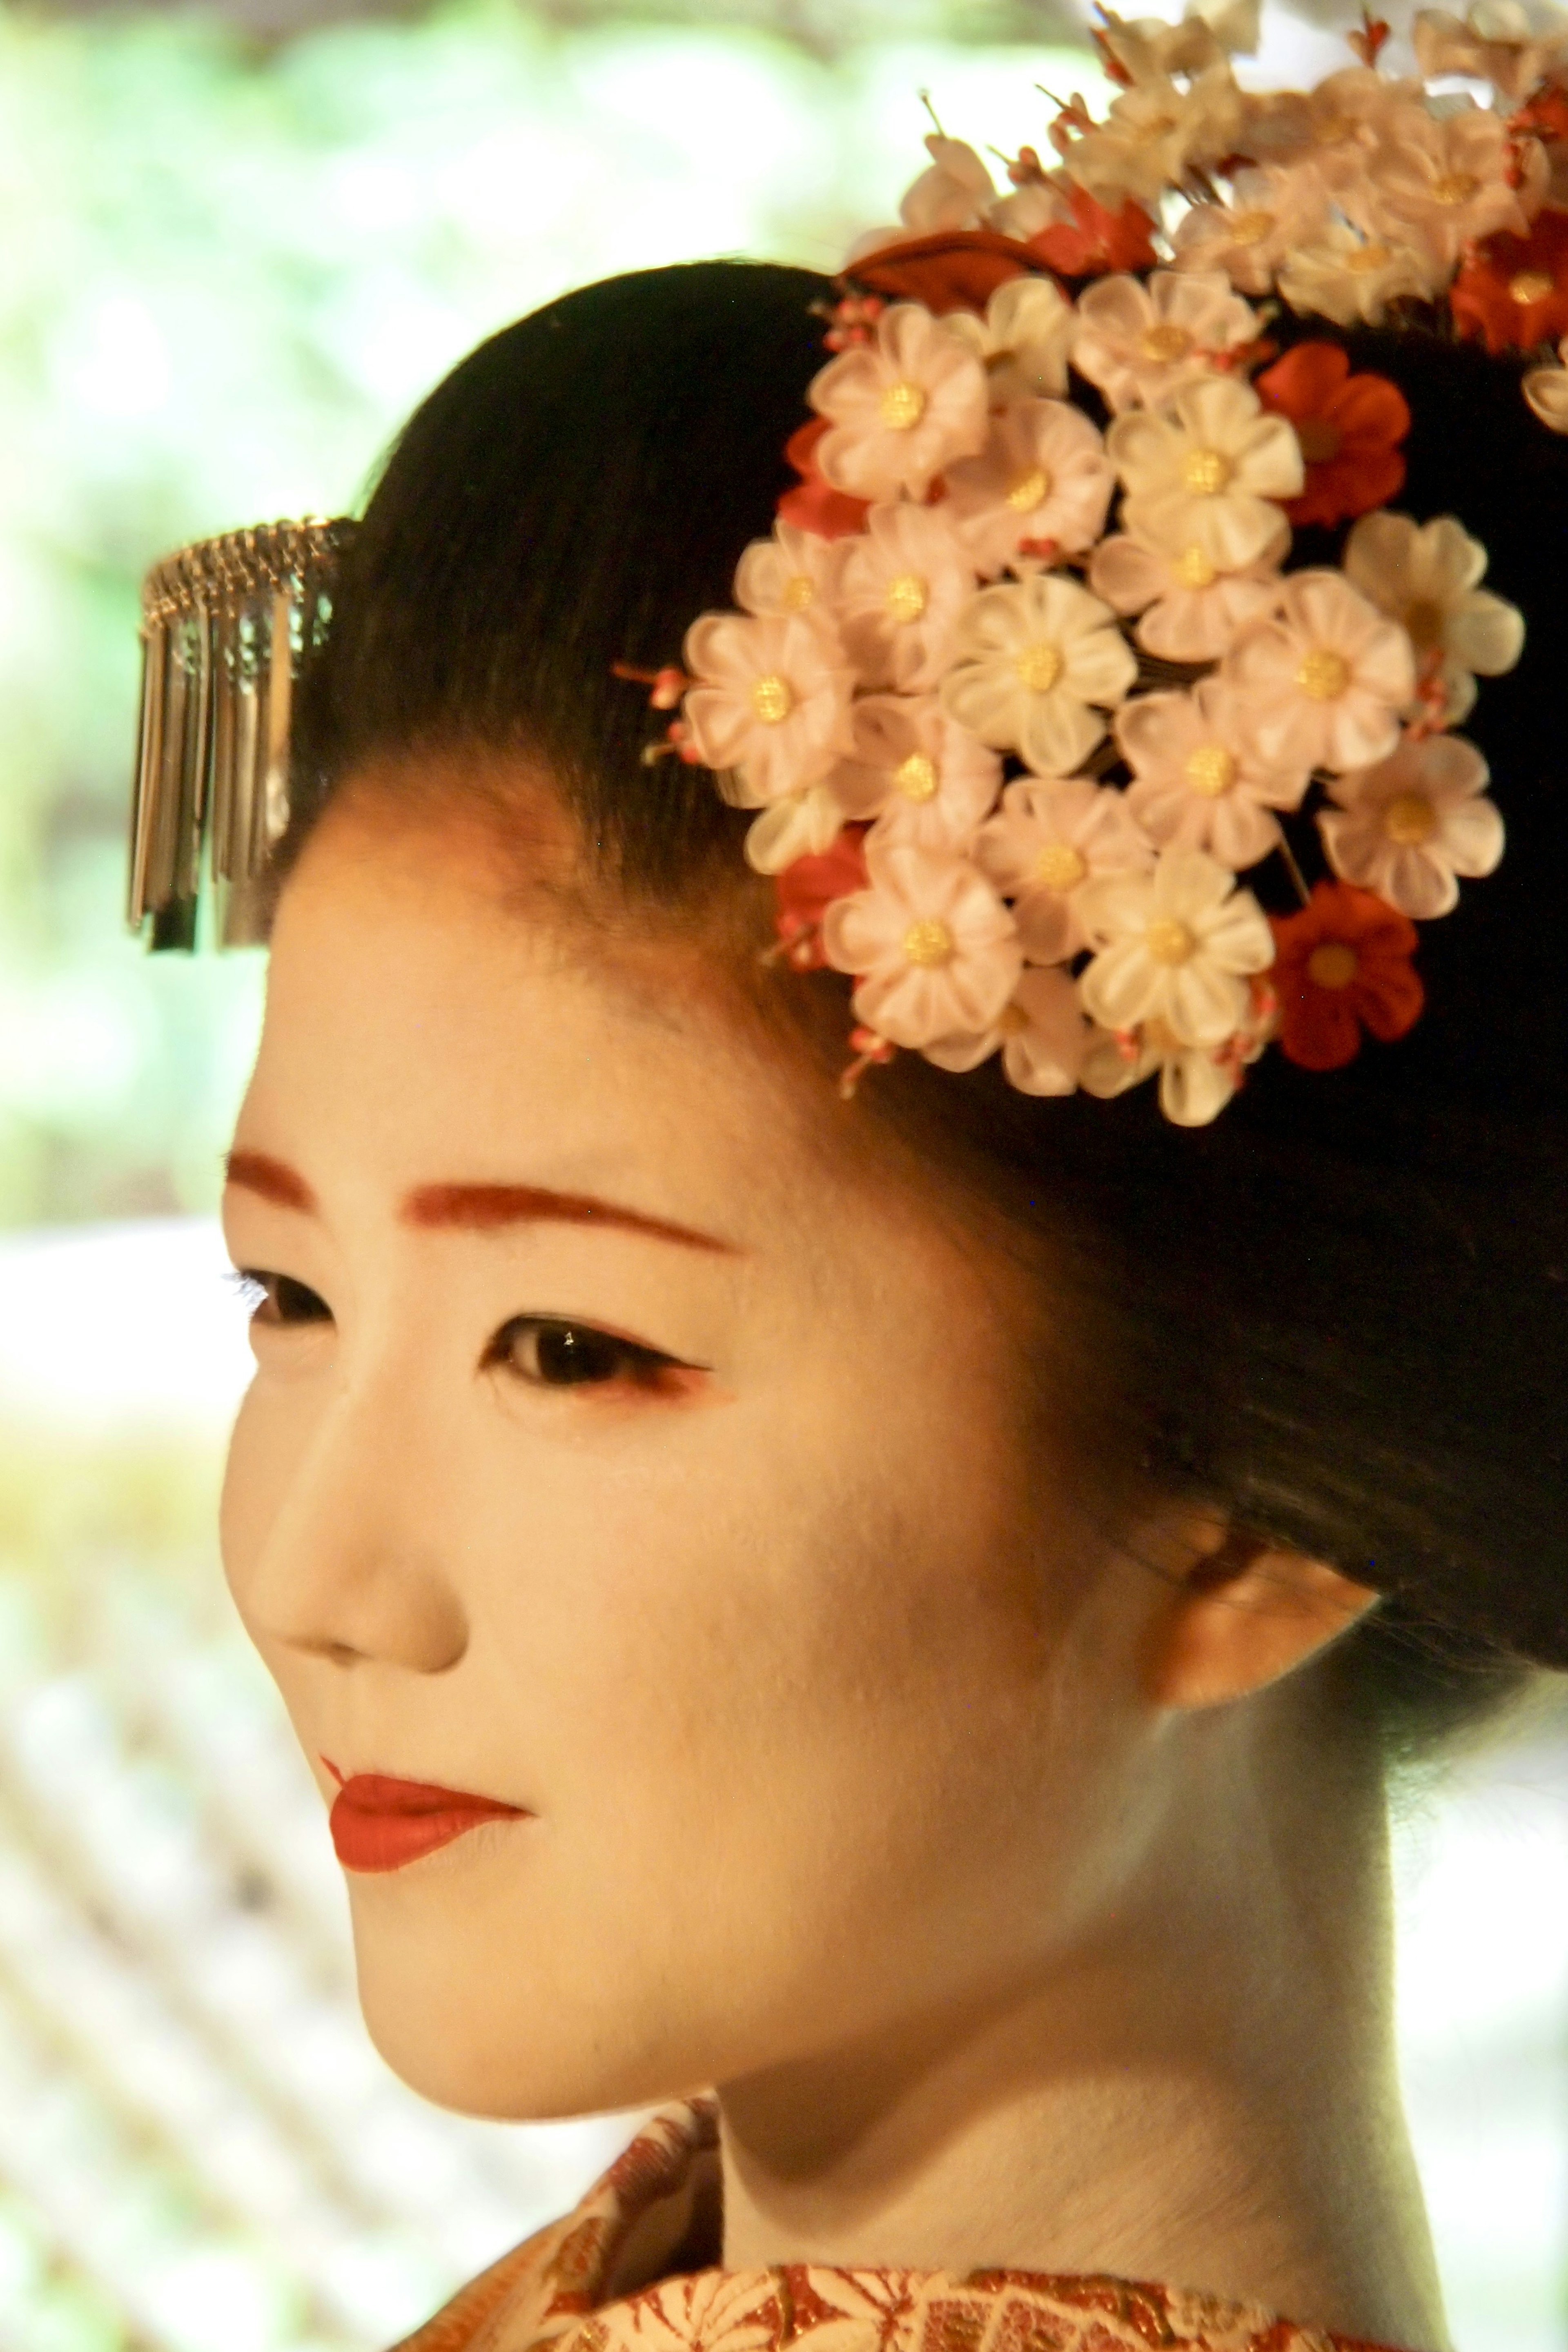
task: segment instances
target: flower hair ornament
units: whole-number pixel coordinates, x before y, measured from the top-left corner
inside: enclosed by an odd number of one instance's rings
[[[1458,732],[1483,677],[1510,669],[1523,645],[1520,613],[1481,586],[1487,551],[1448,516],[1419,524],[1394,511],[1410,412],[1397,386],[1310,334],[1280,353],[1268,331],[1286,311],[1346,325],[1408,322],[1527,353],[1568,332],[1568,33],[1538,37],[1504,0],[1467,21],[1429,10],[1414,26],[1422,73],[1489,82],[1490,107],[1378,70],[1387,26],[1369,20],[1352,41],[1357,60],[1306,92],[1244,92],[1229,60],[1256,38],[1257,7],[1205,5],[1175,26],[1105,16],[1096,37],[1118,94],[1099,123],[1076,96],[1050,125],[1053,163],[1025,149],[1000,195],[976,150],[935,131],[898,226],[860,240],[841,278],[774,531],[741,558],[731,612],[700,616],[653,698],[679,714],[648,758],[668,751],[711,769],[727,801],[755,811],[745,855],[777,884],[779,956],[850,976],[854,1024],[844,1090],[900,1049],[961,1073],[994,1055],[1026,1093],[1115,1095],[1156,1074],[1164,1115],[1187,1127],[1212,1121],[1268,1045],[1317,1072],[1406,1033],[1422,1012],[1416,924],[1439,919],[1501,858],[1504,832],[1480,752]],[[1522,394],[1542,425],[1568,433],[1568,364],[1527,372]],[[1337,562],[1291,567],[1293,530],[1334,530]],[[1076,376],[1105,424],[1068,395]]]

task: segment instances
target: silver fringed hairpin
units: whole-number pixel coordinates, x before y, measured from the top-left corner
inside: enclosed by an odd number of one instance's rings
[[[153,567],[142,588],[143,690],[132,816],[128,921],[139,932],[149,923],[153,949],[194,946],[204,840],[209,844],[218,944],[251,943],[262,936],[261,877],[268,855],[287,822],[289,740],[294,680],[304,651],[318,641],[327,623],[336,561],[353,524],[310,518],[256,527],[186,547]]]

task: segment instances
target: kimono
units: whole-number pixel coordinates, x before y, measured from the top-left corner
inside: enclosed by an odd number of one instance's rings
[[[527,2240],[475,2279],[394,2352],[1378,2352],[1356,2339],[1298,2326],[1258,2308],[1196,2293],[1108,2278],[981,2268],[968,2273],[798,2264],[727,2272],[714,2262],[722,2230],[717,2102],[700,2098],[661,2110],[567,2216]]]

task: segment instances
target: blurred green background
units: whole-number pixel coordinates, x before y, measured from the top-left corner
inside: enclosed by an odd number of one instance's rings
[[[396,2084],[367,2045],[354,2001],[341,1887],[311,1786],[224,1597],[212,1534],[225,1424],[246,1375],[245,1339],[211,1221],[220,1164],[260,1014],[260,955],[145,957],[120,921],[141,572],[179,541],[268,517],[351,509],[412,404],[479,337],[567,286],[623,268],[735,251],[832,267],[923,164],[924,89],[951,131],[1008,151],[1042,140],[1050,89],[1099,86],[1068,0],[756,0],[716,9],[671,0],[472,0],[433,9],[342,0],[226,0],[176,9],[0,9],[0,2352],[372,2352],[416,2322],[450,2287],[574,2197],[630,2123],[510,2130],[437,2115]],[[1549,1730],[1405,1810],[1400,1832],[1402,2052],[1460,2352],[1568,2352],[1568,1769]],[[1283,13],[1268,17],[1260,80],[1310,79],[1343,59],[1337,38]]]
[[[467,2],[413,20],[343,22],[270,39],[210,11],[50,17],[0,11],[0,1225],[205,1208],[255,1019],[258,972],[245,957],[205,970],[140,958],[116,927],[139,577],[150,558],[184,540],[269,516],[345,509],[410,406],[477,338],[565,287],[616,268],[731,250],[836,266],[854,229],[884,216],[922,158],[924,87],[953,127],[1000,143],[1043,136],[1039,78],[1089,70],[1086,56],[1051,55],[1046,9],[886,5],[879,20],[847,5],[692,12],[688,22]]]

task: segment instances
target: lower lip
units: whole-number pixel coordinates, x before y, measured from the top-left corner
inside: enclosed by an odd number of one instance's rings
[[[345,1870],[362,1874],[387,1873],[423,1858],[486,1822],[534,1818],[523,1809],[431,1786],[390,1779],[380,1775],[354,1775],[342,1783],[331,1809],[330,1828],[337,1858]]]

